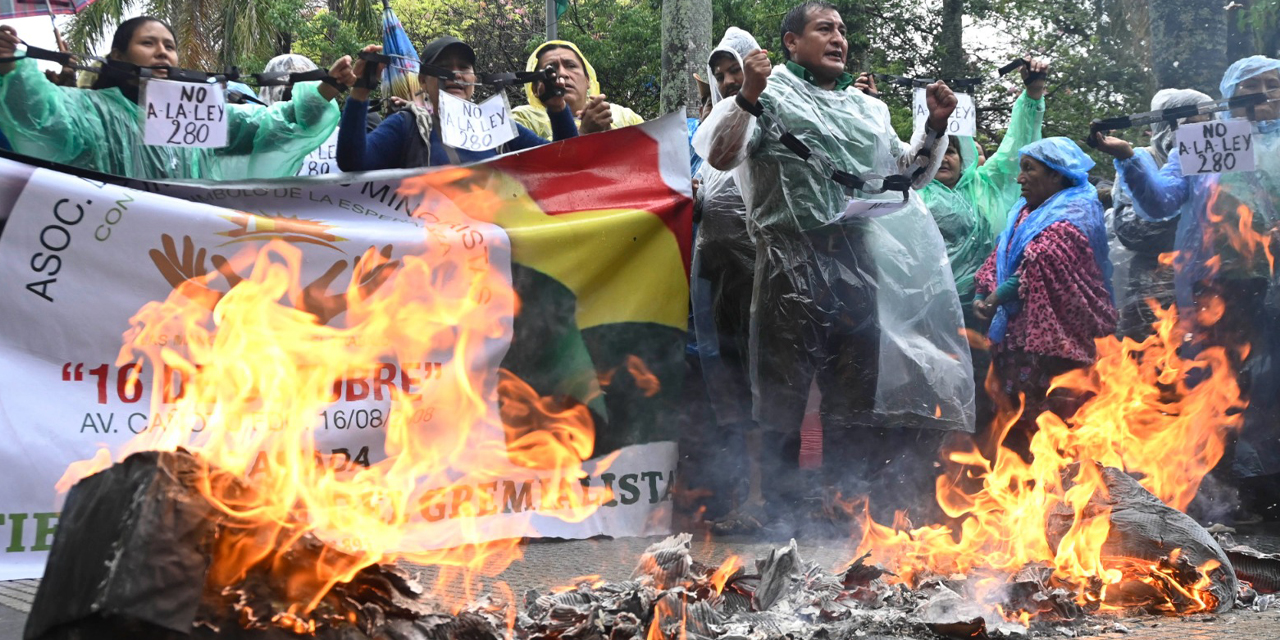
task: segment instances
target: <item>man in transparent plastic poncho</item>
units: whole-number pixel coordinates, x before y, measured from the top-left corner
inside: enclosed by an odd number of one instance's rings
[[[1100,150],[1116,158],[1115,166],[1130,191],[1135,212],[1146,219],[1159,220],[1180,216],[1176,237],[1175,288],[1179,317],[1189,334],[1188,356],[1205,347],[1224,346],[1236,371],[1242,398],[1249,402],[1239,440],[1230,444],[1214,476],[1234,476],[1247,496],[1280,498],[1280,446],[1280,374],[1277,370],[1280,340],[1275,334],[1280,322],[1280,293],[1275,278],[1272,243],[1280,217],[1280,60],[1254,55],[1231,64],[1219,85],[1223,98],[1260,93],[1268,95],[1268,101],[1250,108],[1221,113],[1222,118],[1246,118],[1252,121],[1252,141],[1256,162],[1256,171],[1183,176],[1180,156],[1173,152],[1162,169],[1136,155],[1127,141],[1098,133],[1094,140]]]
[[[832,5],[809,1],[787,13],[782,30],[787,63],[771,70],[766,51],[751,52],[744,61],[744,84],[735,99],[720,101],[694,138],[694,146],[712,167],[733,173],[746,205],[748,232],[756,247],[749,342],[753,414],[765,440],[763,449],[783,471],[796,468],[800,426],[811,384],[815,379],[822,394],[824,476],[820,485],[786,472],[765,474],[771,504],[799,502],[832,485],[847,495],[866,490],[852,481],[868,481],[898,496],[928,494],[936,438],[923,435],[928,429],[973,430],[973,390],[968,349],[961,335],[961,313],[942,238],[916,192],[884,191],[881,177],[904,174],[917,190],[931,180],[945,149],[941,133],[957,99],[942,82],[928,88],[931,115],[923,137],[910,147],[896,138],[886,105],[854,88],[852,76],[844,71],[847,49],[842,19]],[[831,179],[831,168],[867,178],[864,189],[849,191]],[[783,128],[814,152],[807,161],[780,141]],[[902,482],[923,480],[921,487],[902,487]]]
[[[747,481],[746,495],[717,495],[736,508],[713,524],[715,532],[727,534],[754,533],[766,520],[762,490],[760,434],[753,420],[748,351],[750,311],[757,250],[748,233],[746,207],[732,171],[722,171],[704,163],[697,176],[702,182],[695,199],[701,222],[697,232],[691,290],[699,358],[716,424],[716,433],[712,441],[733,457],[746,456]],[[731,26],[708,57],[707,72],[709,96],[713,106],[734,98],[743,86],[745,57],[761,48],[751,33]],[[716,490],[736,494],[737,477]]]

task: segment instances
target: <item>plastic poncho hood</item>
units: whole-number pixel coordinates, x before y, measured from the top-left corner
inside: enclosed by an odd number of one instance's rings
[[[264,68],[263,74],[277,73],[301,73],[318,69],[317,65],[310,59],[298,54],[281,54],[268,61]],[[259,89],[259,98],[269,106],[274,103],[283,100],[285,94],[289,87],[285,86],[266,86]]]
[[[1212,101],[1211,97],[1199,91],[1188,89],[1162,89],[1153,96],[1150,107],[1152,111],[1192,105]],[[1158,166],[1163,166],[1176,142],[1176,129],[1167,121],[1163,120],[1151,126],[1151,140],[1150,151]],[[1186,120],[1182,119],[1179,124]]]
[[[526,65],[526,71],[532,72],[538,70],[538,61],[540,54],[550,47],[567,47],[575,53],[582,63],[588,82],[587,90],[585,95],[599,95],[601,91],[596,72],[588,59],[574,43],[562,40],[552,40],[539,45],[528,58]],[[527,83],[525,87],[525,93],[529,105],[545,111],[545,106],[538,98],[533,88],[533,83]]]
[[[710,85],[712,101],[713,105],[719,103],[724,97],[720,92],[718,83],[715,79],[714,69],[712,62],[718,53],[728,53],[742,66],[744,58],[751,53],[761,48],[752,34],[737,27],[729,27],[719,43],[708,57],[707,66],[707,80]]]
[[[1002,283],[1015,274],[1022,261],[1025,249],[1037,236],[1052,224],[1065,221],[1077,228],[1087,239],[1108,291],[1112,291],[1112,266],[1109,259],[1107,232],[1101,204],[1095,189],[1086,176],[1095,163],[1072,141],[1064,137],[1053,137],[1025,146],[1020,153],[1038,160],[1071,180],[1073,185],[1057,192],[1033,211],[1018,225],[1017,220],[1019,214],[1027,205],[1025,198],[1019,198],[1010,212],[1010,221],[998,239],[996,253],[996,283]],[[995,344],[1003,342],[1010,321],[1020,310],[1020,302],[1015,300],[1001,304],[992,320],[988,335]]]
[[[545,105],[535,95],[532,82],[525,86],[525,94],[529,104],[516,107],[512,110],[512,117],[517,123],[526,127],[542,138],[549,140],[554,137]],[[566,47],[575,53],[583,65],[588,83],[586,96],[601,94],[601,88],[596,71],[582,51],[572,42],[560,40],[552,40],[539,45],[527,60],[526,70],[531,72],[537,70],[539,55],[549,47],[556,46]],[[609,101],[613,129],[644,123],[644,119],[630,109]],[[575,117],[575,122],[581,122]]]
[[[1064,137],[1052,137],[1027,145],[1020,151],[1020,155],[1034,158],[1067,178],[1073,186],[1080,186],[1088,181],[1088,172],[1095,166],[1095,162],[1084,153],[1074,141]]]
[[[1235,97],[1239,84],[1246,80],[1269,72],[1280,73],[1280,60],[1258,55],[1240,59],[1228,67],[1220,84],[1220,91],[1223,98],[1230,98]],[[1275,133],[1280,131],[1280,119],[1254,122],[1255,128],[1262,133]],[[1219,112],[1219,118],[1226,119],[1233,117],[1232,111]],[[1274,100],[1276,96],[1270,96]]]
[[[1280,71],[1280,60],[1270,58],[1259,55],[1241,59],[1232,64],[1226,71],[1219,87],[1223,98],[1229,98],[1234,97],[1239,83],[1243,81],[1270,71]]]

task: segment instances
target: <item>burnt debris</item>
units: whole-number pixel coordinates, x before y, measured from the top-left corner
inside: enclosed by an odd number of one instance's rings
[[[1029,564],[1011,575],[977,569],[966,575],[914,575],[909,585],[865,555],[836,570],[804,560],[794,540],[750,564],[710,566],[692,556],[690,534],[676,535],[648,547],[629,580],[584,582],[549,592],[530,590],[516,603],[481,597],[458,611],[445,608],[410,573],[393,566],[369,566],[327,591],[315,590],[314,566],[353,560],[315,537],[238,521],[203,497],[197,487],[212,473],[234,493],[252,488],[204,466],[194,455],[180,451],[139,453],[77,484],[68,496],[44,578],[26,627],[26,640],[127,637],[133,640],[196,638],[299,638],[364,640],[838,640],[855,637],[976,638],[1127,632],[1113,615],[1098,615],[1104,602],[1167,615],[1193,609],[1197,592],[1210,592],[1210,609],[1267,607],[1280,559],[1232,544],[1222,546],[1186,516],[1164,506],[1125,474],[1104,469],[1108,492],[1085,510],[1085,517],[1110,517],[1108,552],[1132,559],[1134,579],[1110,586],[1065,584],[1047,563]],[[267,555],[230,576],[220,561],[244,540],[275,541]],[[1058,513],[1047,524],[1051,539],[1061,535],[1071,523]],[[313,608],[305,607],[304,593],[324,593]],[[1237,583],[1232,562],[1250,577]]]

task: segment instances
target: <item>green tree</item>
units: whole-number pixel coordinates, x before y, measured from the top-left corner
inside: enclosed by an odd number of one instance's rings
[[[328,12],[341,24],[349,24],[358,29],[375,29],[382,6],[381,0],[99,0],[80,12],[72,21],[67,36],[72,47],[79,50],[92,50],[98,45],[106,45],[115,29],[128,15],[140,13],[155,16],[169,23],[175,31],[181,66],[198,69],[216,69],[289,51],[295,38],[306,32],[307,22],[319,13]]]

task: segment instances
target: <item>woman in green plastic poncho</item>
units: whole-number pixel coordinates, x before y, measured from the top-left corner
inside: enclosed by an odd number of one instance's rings
[[[133,178],[152,179],[200,179],[221,180],[294,176],[304,157],[326,140],[336,127],[340,114],[332,100],[339,92],[321,83],[299,83],[293,87],[293,99],[267,108],[227,105],[228,146],[214,149],[143,145],[143,113],[138,104],[139,80],[105,72],[100,74],[91,91],[55,86],[44,77],[33,60],[22,60],[0,65],[0,128],[18,153],[86,169]],[[172,30],[159,19],[143,16],[121,23],[113,38],[109,58],[143,66],[178,66],[179,60]],[[0,57],[13,57],[20,41],[13,27],[0,25]],[[349,72],[351,59],[344,57],[330,70],[333,75]],[[163,78],[165,71],[157,70],[156,75]]]
[[[974,276],[992,250],[996,235],[1005,228],[1008,210],[1018,198],[1019,149],[1041,139],[1044,108],[1045,77],[1049,64],[1032,60],[1021,69],[1026,89],[1014,103],[1008,129],[998,150],[985,163],[979,164],[977,148],[972,137],[950,137],[950,145],[934,180],[923,189],[922,196],[945,241],[958,293],[966,315],[966,326],[974,327],[971,309],[975,289]]]

